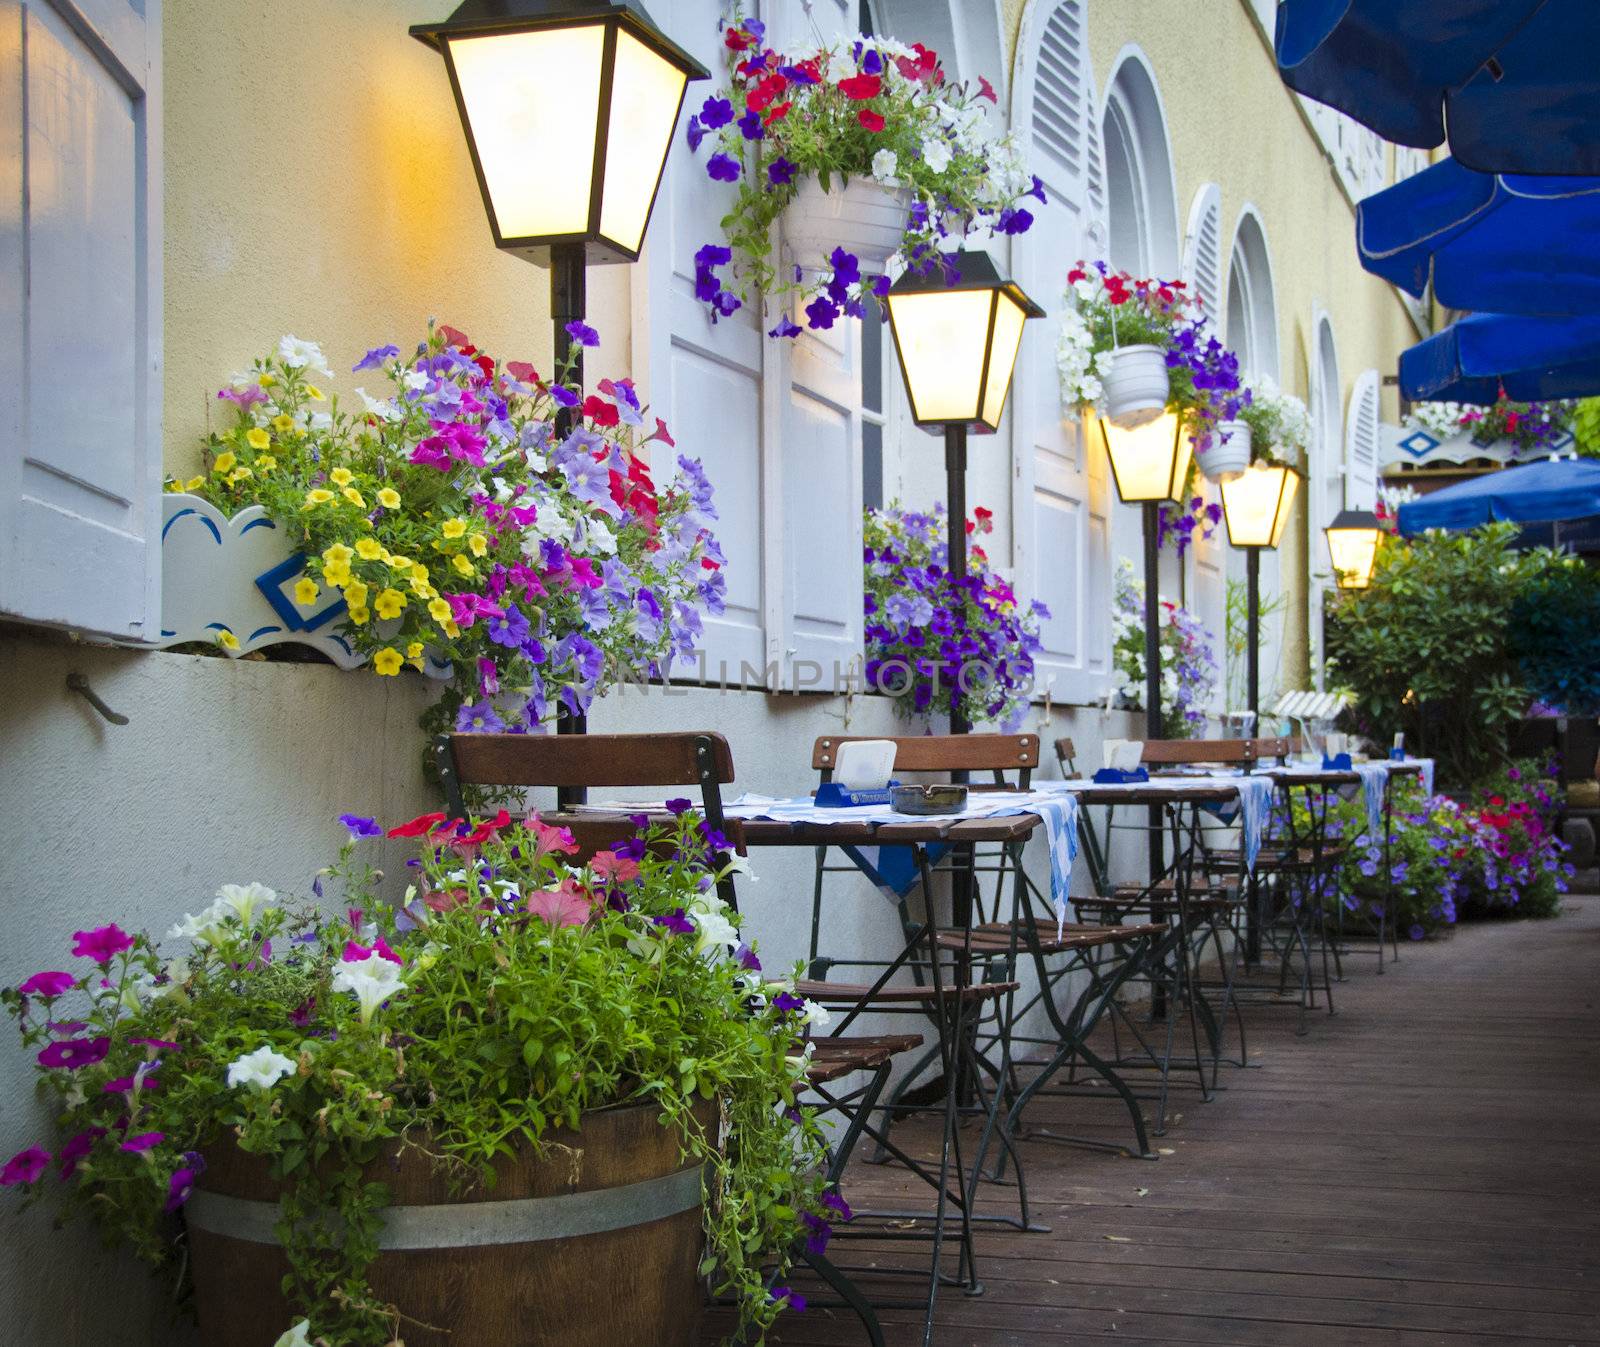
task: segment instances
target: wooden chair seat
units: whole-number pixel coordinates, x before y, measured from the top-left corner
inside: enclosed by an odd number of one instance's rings
[[[987,923],[972,930],[970,948],[965,937],[956,933],[942,934],[938,942],[942,948],[963,952],[969,950],[974,956],[987,957],[1010,954],[1014,944],[1018,950],[1029,948],[1028,937],[1031,930],[1042,954],[1057,954],[1126,943],[1162,933],[1165,928],[1154,924],[1123,925],[1088,925],[1080,923],[1066,923],[1058,937],[1054,923],[1025,920],[1016,924],[1015,935],[1010,923]]]
[[[919,1034],[827,1037],[809,1039],[812,1053],[806,1072],[807,1083],[823,1084],[857,1071],[874,1070],[893,1057],[920,1048],[926,1040]]]
[[[909,1005],[932,1002],[935,998],[934,988],[928,985],[898,984],[883,987],[874,992],[871,984],[838,983],[820,980],[802,980],[796,983],[795,993],[828,1007],[848,1009],[863,1005]],[[940,990],[940,997],[946,1001],[957,997],[965,1003],[994,1000],[1021,987],[1019,983],[1010,981],[967,985],[959,989],[946,984]]]

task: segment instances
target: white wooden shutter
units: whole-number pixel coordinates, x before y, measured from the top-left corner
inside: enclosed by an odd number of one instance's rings
[[[1025,14],[1013,87],[1013,122],[1026,144],[1032,166],[1045,183],[1049,204],[1034,207],[1035,225],[1014,241],[1013,266],[1017,279],[1048,311],[1048,317],[1032,324],[1019,356],[1012,401],[1013,509],[1019,587],[1024,596],[1040,598],[1052,611],[1042,628],[1044,649],[1037,663],[1040,693],[1049,685],[1056,700],[1093,701],[1105,695],[1110,649],[1110,497],[1104,448],[1092,442],[1081,419],[1063,416],[1055,357],[1066,276],[1075,259],[1090,256],[1089,226],[1104,210],[1104,193],[1094,121],[1084,4],[1080,0],[1038,1]]]
[[[1374,510],[1377,498],[1377,468],[1379,429],[1380,376],[1376,369],[1368,369],[1357,378],[1351,395],[1346,425],[1345,468],[1345,505],[1353,509]]]
[[[781,633],[782,686],[831,691],[842,685],[844,669],[861,653],[863,643],[861,322],[880,320],[841,318],[828,330],[809,330],[800,305],[792,302],[789,317],[806,331],[792,341],[768,341],[769,430],[782,447],[770,468],[777,485],[776,529],[768,516],[768,561],[778,574],[771,628]],[[780,50],[793,50],[856,35],[857,0],[814,0],[809,13],[787,0],[769,5],[769,41]]]
[[[0,231],[0,452],[0,613],[123,638],[155,637],[159,629],[161,442],[161,0],[0,0],[0,162],[6,208]]]
[[[1220,339],[1225,325],[1225,315],[1222,307],[1221,208],[1220,189],[1216,183],[1206,183],[1197,193],[1190,211],[1184,244],[1182,278],[1199,297],[1213,330]]]
[[[680,453],[701,460],[714,488],[719,519],[714,526],[726,556],[727,610],[721,617],[707,617],[701,647],[705,682],[759,683],[770,655],[766,640],[766,566],[763,529],[765,470],[771,448],[763,413],[765,342],[757,309],[749,305],[715,324],[694,294],[694,255],[703,244],[724,242],[720,222],[736,198],[735,187],[710,180],[705,172],[706,146],[698,157],[690,152],[683,129],[688,117],[723,79],[724,64],[718,24],[722,11],[720,0],[652,0],[652,18],[713,71],[713,80],[691,84],[649,231],[646,257],[633,276],[633,363],[656,414],[668,421]],[[664,462],[656,470],[662,480],[672,475]],[[680,677],[693,672],[680,666]]]

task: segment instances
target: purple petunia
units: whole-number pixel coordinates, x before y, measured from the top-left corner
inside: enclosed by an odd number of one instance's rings
[[[369,369],[379,368],[385,360],[397,357],[400,353],[397,345],[389,344],[368,351],[352,368],[352,372],[358,372]]]
[[[728,125],[734,118],[733,107],[728,99],[715,96],[710,96],[703,102],[699,115],[700,121],[707,130],[716,130]]]
[[[76,981],[70,974],[58,971],[42,971],[31,976],[19,986],[18,991],[23,996],[33,995],[48,999],[59,997],[74,986]]]
[[[738,161],[728,154],[719,152],[707,161],[706,170],[709,177],[714,180],[732,183],[737,181],[741,174],[741,167]]]
[[[798,171],[798,165],[781,155],[769,162],[766,170],[769,184],[774,187],[791,185]]]
[[[384,829],[373,819],[346,813],[338,816],[338,821],[344,825],[352,839],[383,836]]]
[[[655,925],[672,934],[693,934],[696,929],[692,921],[687,916],[684,909],[678,908],[671,913],[663,916],[657,916],[652,919]]]
[[[600,344],[600,338],[595,329],[579,320],[574,320],[566,324],[564,330],[571,339],[584,347],[597,348]]]

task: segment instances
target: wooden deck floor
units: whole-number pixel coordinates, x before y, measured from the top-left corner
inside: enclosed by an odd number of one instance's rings
[[[1557,921],[1464,926],[1449,940],[1404,948],[1399,968],[1375,977],[1369,948],[1356,954],[1336,990],[1337,1017],[1315,1019],[1308,1038],[1294,1038],[1292,1011],[1256,1007],[1249,1018],[1256,1069],[1223,1071],[1224,1090],[1209,1104],[1178,1094],[1179,1120],[1157,1144],[1166,1152],[1156,1163],[1039,1142],[1024,1143],[1037,1219],[1052,1226],[1050,1234],[981,1231],[982,1297],[942,1292],[935,1341],[943,1345],[1042,1347],[1109,1338],[1126,1342],[1398,1347],[1600,1343],[1600,897],[1577,897]],[[774,1340],[790,1347],[866,1342],[858,1323],[844,1310],[814,1309],[790,1317]],[[1126,1131],[1108,1102],[1046,1101],[1036,1121],[1121,1140]],[[845,1188],[852,1201],[896,1191],[894,1171],[856,1165]],[[884,1311],[889,1347],[919,1342],[918,1315]],[[988,1189],[991,1210],[1008,1201],[1004,1190]]]

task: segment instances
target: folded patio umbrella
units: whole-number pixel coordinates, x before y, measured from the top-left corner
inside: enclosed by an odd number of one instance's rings
[[[1600,395],[1600,316],[1553,318],[1478,313],[1462,319],[1402,353],[1398,364],[1402,396],[1415,401],[1435,400],[1492,405],[1502,392],[1513,400],[1528,401]]]
[[[1553,459],[1522,465],[1461,482],[1400,506],[1398,514],[1399,533],[1408,537],[1430,528],[1469,529],[1494,521],[1540,524],[1600,516],[1600,459]]]
[[[1483,174],[1446,159],[1358,203],[1357,238],[1362,267],[1421,298],[1431,280],[1440,304],[1477,313],[1569,315],[1600,312],[1600,178]]]
[[[1600,6],[1589,0],[1283,0],[1277,11],[1276,53],[1283,79],[1294,90],[1348,114],[1390,141],[1430,149],[1448,141],[1457,161],[1478,171],[1538,174],[1600,174],[1600,66],[1594,55],[1600,44]]]

